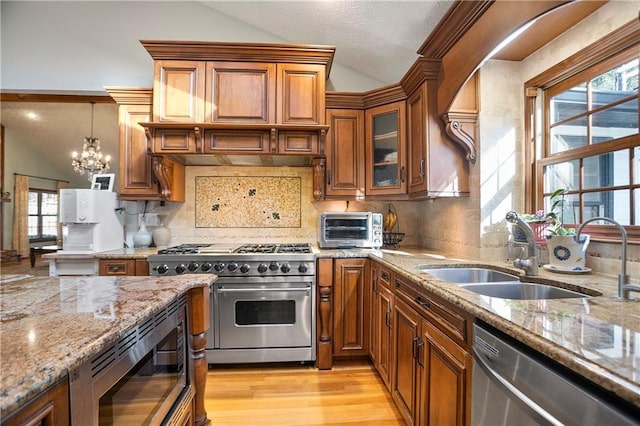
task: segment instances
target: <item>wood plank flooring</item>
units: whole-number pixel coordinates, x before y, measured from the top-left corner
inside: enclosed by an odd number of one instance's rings
[[[323,371],[309,365],[292,364],[264,365],[248,367],[213,366],[209,369],[205,397],[205,408],[214,426],[229,425],[275,425],[284,426],[297,425],[375,425],[380,426],[405,425],[383,383],[369,361],[339,361],[332,370]]]

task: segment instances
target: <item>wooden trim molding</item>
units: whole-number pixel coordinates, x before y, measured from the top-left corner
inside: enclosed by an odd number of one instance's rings
[[[102,103],[115,103],[111,96],[107,95],[85,94],[73,94],[51,93],[37,93],[15,92],[0,92],[0,102],[32,102],[55,103],[85,103],[89,102]]]
[[[451,48],[457,42],[494,2],[494,0],[484,0],[480,1],[461,1],[454,3],[420,47],[416,53],[431,58],[442,58]]]
[[[131,105],[147,105],[151,106],[152,100],[152,88],[125,87],[105,86],[105,90],[109,93],[110,97],[118,104]]]
[[[154,60],[206,60],[211,61],[218,60],[231,61],[268,62],[276,62],[315,64],[325,65],[326,69],[326,79],[329,75],[335,51],[335,46],[323,45],[263,43],[242,43],[218,42],[140,40],[141,43]]]

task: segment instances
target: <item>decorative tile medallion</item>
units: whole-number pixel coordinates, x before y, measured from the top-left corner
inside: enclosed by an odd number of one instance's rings
[[[253,176],[249,177],[237,176],[195,176],[195,228],[301,228],[301,177]]]

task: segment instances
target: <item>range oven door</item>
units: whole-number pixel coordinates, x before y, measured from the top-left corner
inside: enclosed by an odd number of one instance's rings
[[[308,347],[312,346],[313,296],[313,279],[298,278],[292,282],[278,282],[278,279],[270,278],[268,283],[261,279],[253,282],[249,279],[242,279],[240,283],[228,283],[229,279],[214,284],[214,311],[215,315],[214,326],[214,346],[218,349],[279,348]]]

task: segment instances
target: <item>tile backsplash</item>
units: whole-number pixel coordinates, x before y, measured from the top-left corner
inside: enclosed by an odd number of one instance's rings
[[[301,228],[301,205],[302,177],[295,176],[195,176],[195,228]]]

